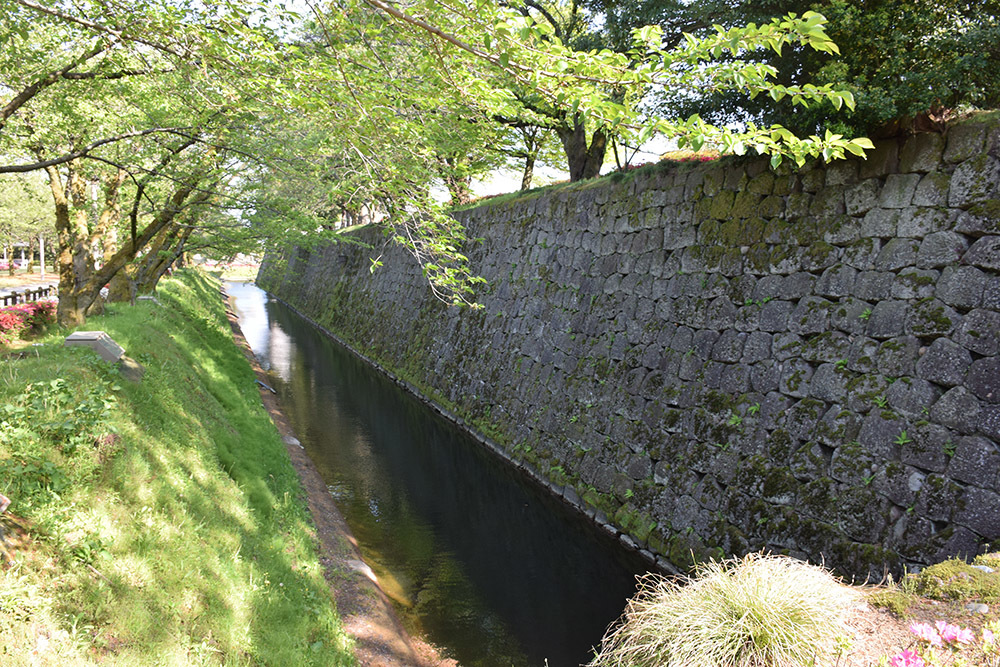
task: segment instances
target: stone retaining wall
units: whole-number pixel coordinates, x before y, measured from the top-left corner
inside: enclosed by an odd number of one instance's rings
[[[988,118],[954,125],[945,135],[926,134],[880,143],[869,158],[774,173],[763,160],[729,159],[698,166],[657,167],[481,206],[457,215],[481,241],[468,250],[474,270],[490,281],[478,311],[446,307],[431,296],[416,264],[397,248],[367,250],[341,245],[270,259],[261,271],[261,285],[413,385],[551,483],[568,500],[622,530],[624,541],[682,566],[691,558],[768,549],[792,554],[863,576],[932,563],[954,554],[974,555],[1000,536],[1000,126]],[[384,251],[384,267],[371,274],[369,257]]]

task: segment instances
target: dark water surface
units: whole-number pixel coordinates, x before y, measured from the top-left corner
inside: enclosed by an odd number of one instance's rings
[[[412,628],[466,666],[577,665],[588,661],[608,625],[618,617],[635,589],[635,574],[645,570],[644,562],[574,514],[474,441],[283,305],[248,283],[229,283],[243,332],[262,365],[269,369],[284,408],[357,537],[366,558]]]

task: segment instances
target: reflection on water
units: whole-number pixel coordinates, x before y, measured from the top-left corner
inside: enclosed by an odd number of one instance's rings
[[[246,338],[262,363],[272,370],[272,380],[285,409],[359,541],[366,558],[412,627],[467,666],[576,665],[588,660],[608,624],[617,618],[635,587],[634,574],[643,570],[642,562],[528,482],[473,441],[292,312],[250,284],[229,284]]]

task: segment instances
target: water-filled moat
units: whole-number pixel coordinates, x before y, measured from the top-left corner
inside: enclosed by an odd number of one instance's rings
[[[245,336],[264,367],[271,369],[273,384],[301,440],[322,473],[386,592],[398,603],[410,626],[465,665],[576,665],[586,661],[608,625],[617,618],[635,587],[634,575],[644,570],[645,564],[513,470],[286,307],[250,284],[229,284]]]

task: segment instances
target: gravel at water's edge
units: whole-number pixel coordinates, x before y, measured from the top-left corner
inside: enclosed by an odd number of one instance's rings
[[[345,629],[355,640],[355,651],[359,664],[365,667],[458,667],[455,661],[442,659],[430,645],[408,635],[403,628],[386,595],[380,588],[373,572],[363,561],[355,539],[333,500],[315,466],[299,442],[275,395],[263,387],[259,387],[262,403],[285,442],[288,453],[307,497],[309,510],[316,527],[321,546],[321,560]],[[270,380],[257,361],[239,326],[238,318],[223,287],[222,293],[227,305],[226,311],[236,344],[248,360],[258,380],[268,385]]]

